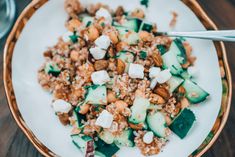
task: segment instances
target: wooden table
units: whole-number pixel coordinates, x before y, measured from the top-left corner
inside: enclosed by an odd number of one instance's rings
[[[3,80],[0,83],[0,157],[34,157],[41,156],[40,154],[32,145],[16,124],[13,119],[8,108],[6,99],[3,84]],[[211,18],[212,18],[220,29],[235,29],[235,0],[198,0],[202,5]],[[216,142],[213,146],[203,157],[235,157],[235,111],[235,107],[233,104],[235,101],[235,96],[232,100],[231,112],[227,123],[224,129]],[[235,43],[226,43],[227,53],[233,78],[233,85],[235,82],[235,61],[234,63],[235,55]],[[6,40],[0,40],[0,80],[2,80],[3,63],[3,47]],[[17,9],[18,15],[22,10],[31,0],[16,0],[17,5]],[[233,92],[235,95],[235,90],[233,87]]]

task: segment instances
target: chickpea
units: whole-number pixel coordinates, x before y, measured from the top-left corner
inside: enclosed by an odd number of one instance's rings
[[[77,28],[81,26],[81,22],[77,19],[73,19],[69,21],[67,26],[69,31],[73,32],[73,31],[77,30]]]
[[[90,26],[87,31],[86,30],[84,34],[88,37],[88,40],[93,41],[95,41],[99,36],[99,32],[97,28],[93,26]]]
[[[79,113],[84,115],[85,114],[89,111],[91,105],[89,104],[85,104],[81,106],[80,105],[80,109]]]
[[[108,91],[107,98],[108,103],[111,103],[116,101],[117,100],[114,92],[112,91]]]
[[[152,38],[151,34],[145,31],[141,31],[140,33],[139,31],[139,36],[141,40],[146,42],[147,41],[151,41],[152,39]]]
[[[79,57],[79,53],[77,51],[73,50],[72,50],[70,54],[70,56],[71,60],[75,62],[78,61]]]
[[[107,35],[107,37],[108,35],[111,40],[113,44],[117,44],[118,42],[119,41],[117,32],[113,31],[106,33]]]
[[[138,8],[134,10],[131,14],[131,16],[139,18],[144,18],[145,16],[144,11],[140,8]]]
[[[116,46],[116,48],[118,52],[122,50],[126,47],[128,47],[128,44],[125,42],[118,42]]]
[[[121,112],[125,110],[125,108],[129,105],[127,103],[121,100],[119,100],[115,102],[116,109]]]

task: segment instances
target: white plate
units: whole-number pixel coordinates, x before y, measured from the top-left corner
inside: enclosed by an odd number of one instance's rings
[[[66,32],[64,25],[67,15],[64,10],[63,4],[63,0],[50,0],[37,11],[26,24],[16,44],[13,55],[12,66],[12,80],[16,98],[19,109],[27,125],[42,143],[56,154],[65,157],[74,157],[83,156],[80,152],[72,143],[70,137],[70,128],[62,126],[50,106],[52,98],[50,94],[42,90],[37,81],[37,71],[40,65],[44,62],[43,53],[48,47],[55,44],[59,36]],[[196,66],[201,71],[196,80],[197,83],[210,93],[210,98],[205,102],[191,107],[196,116],[197,120],[195,124],[185,139],[181,140],[176,136],[172,135],[163,150],[157,157],[185,157],[189,155],[201,144],[208,134],[212,127],[218,114],[221,103],[222,88],[217,55],[214,45],[211,41],[199,40],[189,40],[193,48],[193,54],[197,57]],[[169,23],[172,17],[170,11],[176,11],[179,15],[175,30],[181,31],[205,30],[205,28],[189,8],[180,1],[176,0],[150,0],[149,7],[147,10],[147,20],[157,23],[159,30],[170,30]],[[85,4],[97,2],[105,2],[113,8],[115,8],[119,5],[124,5],[125,9],[130,10],[140,6],[139,0],[133,0],[129,1],[125,0],[81,0]],[[141,157],[139,150],[135,148],[123,148],[118,152],[117,157],[123,157],[130,156]]]

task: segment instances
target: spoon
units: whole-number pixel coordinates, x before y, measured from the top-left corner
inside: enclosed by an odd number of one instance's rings
[[[204,39],[216,41],[224,41],[235,42],[235,30],[220,30],[212,31],[208,30],[210,31],[200,31],[182,32],[161,32],[153,33],[157,36],[163,36],[178,37],[195,38],[200,39]]]

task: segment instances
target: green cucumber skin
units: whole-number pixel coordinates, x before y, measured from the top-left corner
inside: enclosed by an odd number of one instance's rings
[[[195,83],[187,79],[183,82],[182,86],[185,88],[186,92],[186,97],[189,101],[190,103],[195,104],[202,102],[209,96],[209,93],[208,93]],[[195,95],[197,96],[194,96]]]
[[[181,40],[178,38],[176,38],[173,42],[172,44],[175,44],[174,47],[175,45],[178,49],[179,50],[178,53],[176,52],[177,55],[183,58],[182,62],[181,60],[180,63],[181,64],[185,64],[187,61],[186,51]]]
[[[122,131],[124,132],[120,135],[116,137],[115,136],[114,142],[116,145],[121,146],[134,147],[135,143],[134,145],[134,137],[133,130],[131,129],[127,129],[129,130]]]
[[[154,134],[159,137],[162,138],[166,137],[166,128],[167,124],[166,126],[165,116],[163,115],[161,114],[163,113],[157,112],[153,113],[155,114],[150,113],[148,114],[147,119],[147,124],[150,130],[153,131]]]
[[[187,135],[191,128],[193,124],[196,119],[194,113],[190,110],[186,108],[182,110],[179,114],[172,122],[169,127],[176,135],[182,139]]]
[[[95,150],[96,151],[97,151],[101,153],[106,157],[111,157],[119,151],[121,149],[117,146],[115,145],[117,144],[112,143],[114,144],[107,144],[103,141],[100,139],[97,140],[99,141],[95,141],[95,143],[97,146]]]
[[[162,54],[163,64],[163,69],[170,69],[171,73],[174,75],[180,75],[183,71],[183,70],[177,58],[176,54],[172,51],[170,51],[166,52],[163,56]]]
[[[176,76],[172,76],[170,79],[170,80],[167,81],[168,86],[169,84],[170,89],[169,89],[171,93],[175,91],[175,89],[176,89],[185,81],[181,78]]]
[[[133,106],[131,107],[131,111],[132,113],[130,117],[129,118],[129,122],[134,123],[132,124],[136,124],[143,123],[145,121],[147,113],[147,110],[150,105],[149,101],[147,99],[139,97],[137,97],[134,102]]]

